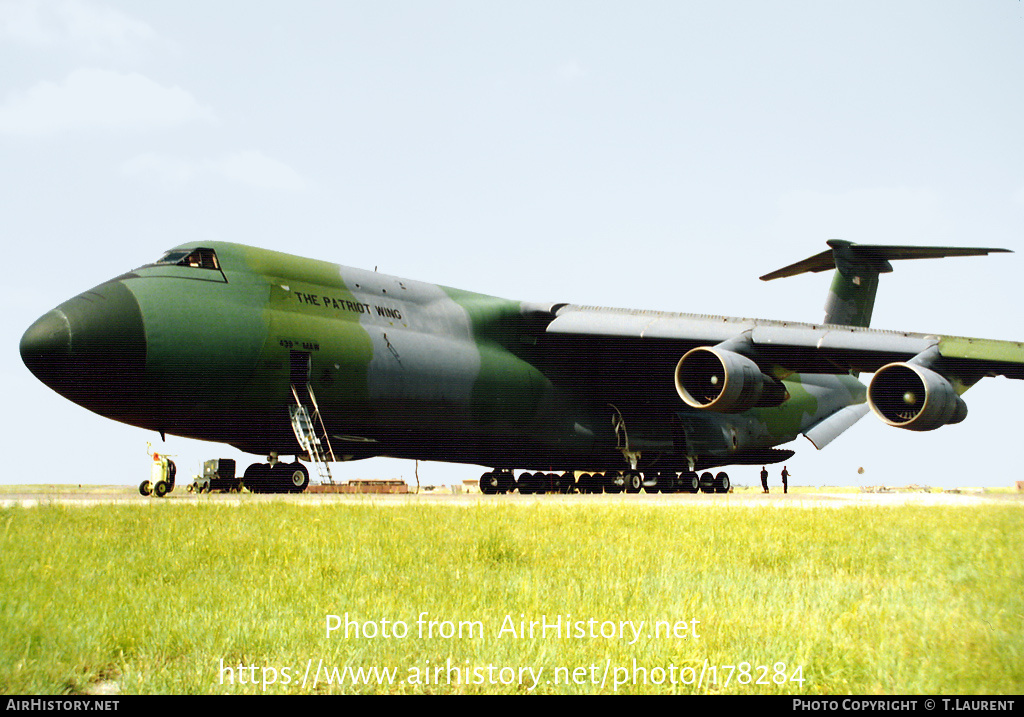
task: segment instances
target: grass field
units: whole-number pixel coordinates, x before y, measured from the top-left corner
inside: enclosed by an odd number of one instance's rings
[[[964,507],[931,506],[763,509],[712,504],[647,506],[542,501],[530,504],[292,504],[289,502],[234,503],[16,507],[0,509],[0,693],[25,693],[569,693],[1020,694],[1024,689],[1024,562],[1021,558],[1024,512],[1021,503]]]

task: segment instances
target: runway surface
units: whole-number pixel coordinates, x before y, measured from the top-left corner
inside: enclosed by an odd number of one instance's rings
[[[799,491],[787,494],[776,492],[768,494],[747,490],[726,494],[676,494],[522,495],[514,494],[489,496],[478,493],[455,493],[438,491],[404,494],[287,494],[275,495],[240,493],[195,494],[179,488],[162,498],[141,496],[135,488],[119,486],[10,486],[0,491],[0,508],[52,505],[79,506],[118,504],[139,506],[212,504],[241,505],[282,502],[314,506],[346,504],[404,505],[411,504],[464,506],[487,505],[534,505],[539,504],[673,506],[719,506],[783,508],[920,505],[977,506],[997,504],[1015,504],[1024,507],[1024,493],[988,492],[894,492],[890,493]]]

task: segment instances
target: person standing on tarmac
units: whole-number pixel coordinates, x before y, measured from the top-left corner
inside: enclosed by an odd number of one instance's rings
[[[768,482],[768,472],[764,466],[763,466],[760,474],[763,490],[765,494],[769,493]]]
[[[788,493],[788,477],[791,475],[788,471],[785,465],[781,473],[782,481],[783,485],[784,493]]]

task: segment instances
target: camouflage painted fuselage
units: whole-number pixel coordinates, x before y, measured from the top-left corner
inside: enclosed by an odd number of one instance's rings
[[[180,254],[202,247],[216,253],[215,265],[186,266],[165,262],[141,267],[67,301],[35,322],[22,339],[21,352],[28,367],[55,391],[101,415],[151,430],[231,445],[253,454],[301,454],[289,417],[293,384],[309,383],[339,461],[380,455],[535,470],[619,470],[634,460],[639,468],[683,469],[783,460],[792,452],[773,450],[844,406],[865,402],[865,387],[850,375],[778,373],[789,397],[780,406],[727,414],[695,410],[683,404],[673,387],[673,371],[680,354],[677,345],[650,340],[640,353],[633,344],[614,339],[582,341],[572,335],[548,333],[547,327],[566,306],[521,303],[235,244],[199,243],[179,246]]]

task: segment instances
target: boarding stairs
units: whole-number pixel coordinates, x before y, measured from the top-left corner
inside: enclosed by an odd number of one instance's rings
[[[296,384],[292,382],[291,389],[295,402],[289,409],[293,431],[300,446],[314,464],[321,484],[334,484],[329,463],[336,461],[330,441],[323,423],[318,405],[310,384],[304,384],[304,394],[308,396],[313,408],[312,415],[300,397],[300,391]]]

